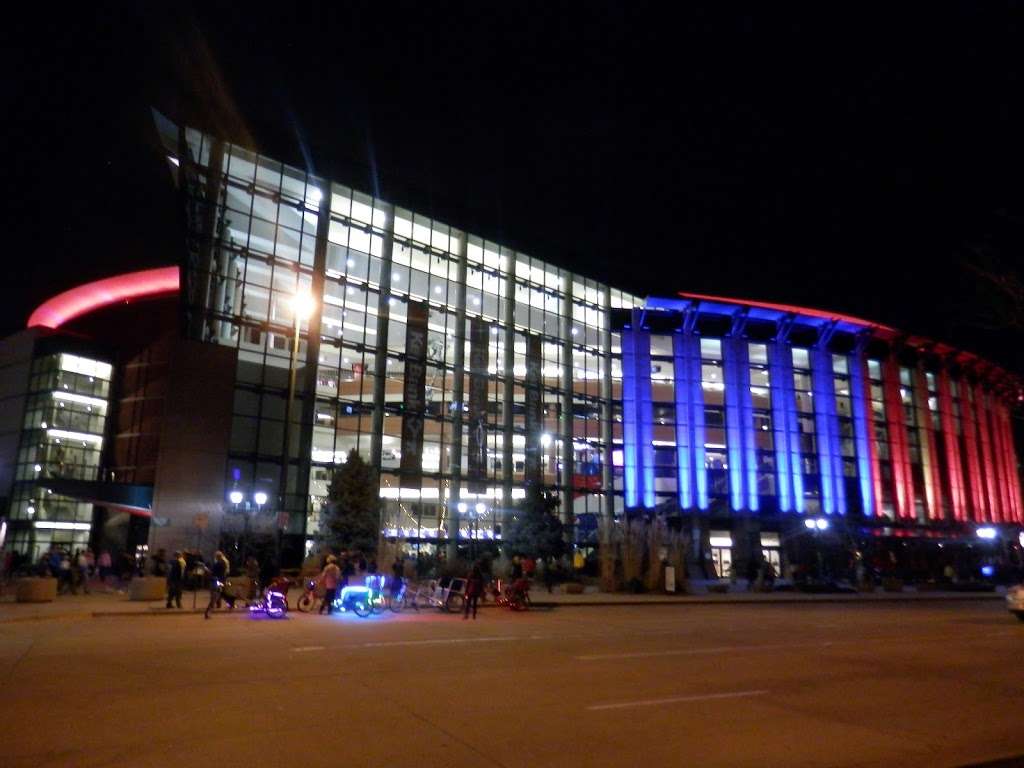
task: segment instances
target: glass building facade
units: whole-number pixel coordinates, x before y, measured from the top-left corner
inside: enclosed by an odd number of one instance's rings
[[[1018,387],[1011,377],[982,361],[865,321],[810,310],[686,295],[646,300],[373,197],[157,117],[157,122],[182,199],[187,227],[187,255],[182,274],[183,325],[189,337],[238,350],[227,486],[283,500],[289,533],[316,540],[330,479],[352,450],[379,469],[386,533],[428,547],[453,538],[500,538],[503,516],[532,480],[557,492],[562,516],[580,541],[598,517],[637,508],[714,517],[820,515],[911,525],[1021,522],[1019,482],[1010,418]],[[316,302],[311,316],[295,320],[292,297],[309,293]],[[289,373],[296,371],[295,407],[289,408]]]
[[[38,354],[31,362],[18,449],[13,469],[13,482],[9,507],[10,528],[6,545],[13,550],[33,553],[34,557],[54,544],[70,548],[84,548],[89,541],[94,516],[93,503],[61,494],[48,486],[62,480],[95,481],[99,479],[110,392],[112,366],[109,362],[64,352]]]

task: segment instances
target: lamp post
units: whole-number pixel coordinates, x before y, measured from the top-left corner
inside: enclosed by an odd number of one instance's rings
[[[295,294],[289,302],[293,312],[294,322],[294,332],[289,365],[289,384],[285,410],[285,420],[283,442],[283,451],[279,485],[280,511],[285,512],[287,508],[288,486],[291,438],[291,412],[295,392],[297,360],[300,337],[300,327],[302,320],[307,319],[315,309],[315,300],[309,293],[300,291]],[[276,522],[275,559],[280,566],[280,550],[282,531],[281,526],[282,520],[280,516]]]
[[[233,506],[235,515],[239,512],[239,506],[242,502],[244,498],[243,493],[237,489],[233,489],[228,496],[229,500]],[[248,515],[246,514],[244,522],[242,552],[242,562],[244,563],[248,544],[249,532],[249,524]]]

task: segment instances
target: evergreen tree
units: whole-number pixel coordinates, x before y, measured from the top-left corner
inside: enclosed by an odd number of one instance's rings
[[[525,497],[516,507],[511,518],[504,526],[502,536],[505,552],[509,555],[524,555],[543,559],[560,557],[565,552],[565,543],[563,539],[563,527],[558,515],[559,500],[555,494],[544,490],[535,484],[528,484]]]
[[[380,534],[380,502],[378,476],[373,467],[365,462],[356,451],[352,450],[348,454],[345,462],[335,473],[328,490],[328,502],[325,509],[326,523],[329,542],[336,547],[358,550],[367,555],[375,554]]]

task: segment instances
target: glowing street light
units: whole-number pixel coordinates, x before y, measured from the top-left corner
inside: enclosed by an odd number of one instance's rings
[[[267,503],[268,497],[265,492],[259,491],[254,494],[254,500],[257,506],[261,507]]]
[[[244,497],[242,492],[238,490],[234,490],[229,493],[229,499],[232,504],[237,505],[242,502]]]
[[[297,322],[301,320],[306,320],[311,316],[316,307],[316,301],[309,292],[301,291],[294,295],[289,302]]]

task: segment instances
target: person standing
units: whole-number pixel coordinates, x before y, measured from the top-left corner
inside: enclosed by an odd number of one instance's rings
[[[474,620],[476,619],[478,600],[483,591],[483,574],[479,564],[475,562],[466,581],[465,591],[464,612],[463,620],[468,619],[472,606],[472,616]]]
[[[65,594],[69,591],[73,594],[78,594],[73,583],[71,560],[67,553],[61,553],[58,567],[60,590],[61,594]]]
[[[89,576],[89,561],[85,551],[80,550],[77,555],[75,564],[77,568],[78,575],[78,579],[84,593],[89,595],[90,591],[88,586]]]
[[[245,563],[245,569],[249,582],[247,597],[248,602],[253,602],[260,596],[260,569],[258,560],[253,555],[249,555]]]
[[[204,615],[206,619],[210,619],[210,613],[219,603],[222,597],[225,584],[227,580],[230,569],[230,564],[224,553],[219,550],[215,552],[213,567],[209,569],[211,581],[210,584],[210,599]],[[232,609],[234,603],[233,599],[228,599],[229,605]]]
[[[332,615],[334,607],[334,602],[337,596],[338,588],[342,575],[341,570],[337,564],[337,559],[333,554],[327,557],[326,564],[320,576],[320,581],[325,591],[324,597],[320,607],[318,613],[323,614],[325,606],[327,615]]]
[[[179,608],[181,608],[181,587],[185,580],[185,558],[181,557],[181,552],[175,552],[174,556],[171,560],[171,566],[167,571],[167,607],[170,608],[172,602],[176,603]]]

